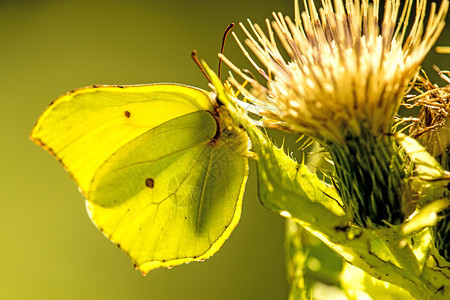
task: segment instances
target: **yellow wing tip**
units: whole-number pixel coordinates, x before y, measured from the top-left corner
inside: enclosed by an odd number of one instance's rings
[[[187,264],[193,262],[199,262],[207,260],[220,250],[226,240],[230,236],[231,232],[234,228],[230,229],[229,234],[226,229],[223,234],[203,255],[191,257],[163,260],[148,261],[139,265],[137,264],[134,265],[135,269],[140,271],[144,276],[148,274],[151,270],[159,268],[166,268],[170,269],[176,266]]]
[[[152,270],[159,268],[166,268],[170,269],[176,266],[187,264],[193,262],[199,262],[207,260],[211,257],[222,247],[223,243],[215,249],[214,245],[218,242],[216,242],[209,250],[202,255],[186,258],[182,258],[166,260],[150,261],[145,262],[139,265],[137,264],[134,265],[135,269],[138,270],[145,276]]]

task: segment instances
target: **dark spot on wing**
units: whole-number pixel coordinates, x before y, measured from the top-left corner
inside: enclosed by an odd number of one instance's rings
[[[129,111],[125,111],[124,114],[126,118],[130,118],[131,114]]]
[[[154,186],[154,180],[150,178],[146,178],[145,183],[146,186],[150,188],[153,188]]]

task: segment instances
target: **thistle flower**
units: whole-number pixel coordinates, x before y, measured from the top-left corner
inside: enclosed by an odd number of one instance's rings
[[[444,71],[439,74],[447,83],[445,87],[440,87],[432,83],[428,78],[425,72],[418,75],[413,88],[420,94],[407,102],[411,103],[408,107],[421,106],[419,114],[410,131],[410,135],[418,140],[427,150],[442,166],[445,170],[450,171],[450,71]]]
[[[407,102],[412,102],[412,106],[422,106],[416,121],[411,128],[410,134],[418,140],[426,149],[441,165],[445,170],[450,171],[450,71],[440,72],[440,76],[447,82],[447,86],[439,87],[431,82],[423,71],[423,75],[418,75],[417,80],[414,85],[414,89],[420,94]],[[446,208],[440,215],[441,219],[434,228],[435,245],[441,256],[450,262],[450,208]],[[450,198],[450,187],[447,188],[442,197]]]
[[[249,23],[250,32],[245,26],[241,26],[248,38],[245,43],[261,63],[262,67],[253,59],[239,39],[235,36],[243,52],[266,82],[262,85],[255,77],[247,75],[223,56],[224,61],[240,76],[251,85],[247,88],[232,77],[228,79],[244,96],[247,103],[240,102],[245,108],[261,117],[260,123],[307,134],[319,142],[329,150],[336,167],[336,186],[340,194],[347,212],[356,224],[365,227],[379,227],[403,222],[413,208],[409,195],[408,176],[405,172],[404,163],[391,134],[394,120],[408,85],[416,73],[421,63],[444,27],[444,21],[449,4],[448,0],[443,1],[438,11],[434,2],[425,27],[426,0],[403,0],[403,10],[399,0],[386,1],[383,15],[380,21],[380,1],[357,0],[322,0],[322,8],[317,9],[313,0],[304,0],[306,10],[300,14],[297,1],[294,21],[280,13],[273,14],[274,22],[266,21],[267,34],[256,24]],[[407,25],[415,3],[416,16],[411,27]],[[287,61],[278,47],[276,37],[288,56]]]

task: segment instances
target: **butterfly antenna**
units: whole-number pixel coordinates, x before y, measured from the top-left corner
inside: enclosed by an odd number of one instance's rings
[[[223,35],[222,44],[220,53],[223,54],[226,40],[228,34],[235,25],[236,24],[233,23],[229,24],[225,30],[225,31]],[[222,60],[223,59],[219,58],[218,71],[218,76],[220,80],[221,78],[221,74]]]
[[[211,84],[212,82],[198,58],[197,54],[197,50],[193,49],[195,50],[192,50],[191,55],[192,58],[203,74]]]
[[[197,54],[197,50],[193,49],[191,53],[191,56],[196,65],[197,65],[203,74],[211,84],[212,82],[198,58]],[[231,29],[236,25],[232,22],[225,30],[222,41],[222,44],[220,53],[224,54],[223,53],[225,45],[226,38]],[[221,72],[222,60],[220,57],[219,61],[218,72],[219,80],[221,77]]]

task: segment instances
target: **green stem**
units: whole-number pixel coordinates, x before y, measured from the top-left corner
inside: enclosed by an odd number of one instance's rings
[[[304,280],[305,264],[308,255],[304,252],[301,231],[304,230],[292,219],[286,219],[285,232],[285,253],[287,276],[290,288],[289,295],[289,300],[304,300],[308,299],[306,286]]]

